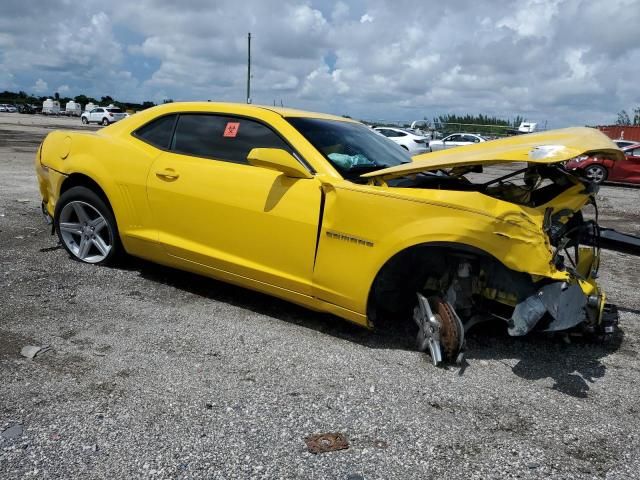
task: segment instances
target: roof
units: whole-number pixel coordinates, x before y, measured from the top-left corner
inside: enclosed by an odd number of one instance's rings
[[[199,111],[215,111],[218,109],[228,110],[230,108],[237,107],[239,111],[246,113],[252,111],[257,112],[267,110],[275,113],[283,117],[301,117],[342,121],[355,122],[354,120],[335,115],[287,108],[253,104],[226,102],[174,102],[166,104],[160,105],[147,110],[158,109],[164,109],[168,111],[178,111],[182,109],[191,109]]]
[[[378,177],[393,178],[419,172],[459,166],[521,162],[544,164],[559,163],[581,155],[590,155],[601,154],[617,159],[623,158],[624,154],[607,136],[595,129],[584,127],[576,127],[515,136],[429,153],[414,156],[412,162],[364,174],[362,177]]]

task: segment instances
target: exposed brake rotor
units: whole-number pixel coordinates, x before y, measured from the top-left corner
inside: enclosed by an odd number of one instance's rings
[[[413,318],[419,329],[417,337],[417,349],[425,352],[429,350],[433,364],[437,367],[443,360],[459,363],[464,343],[464,328],[460,319],[451,305],[438,297],[434,297],[429,300],[421,294],[417,292],[418,303],[414,310]]]
[[[464,342],[464,328],[462,323],[451,304],[439,298],[434,298],[433,301],[441,321],[440,331],[441,343],[444,353],[445,360],[450,361],[456,361],[459,354],[462,350]]]

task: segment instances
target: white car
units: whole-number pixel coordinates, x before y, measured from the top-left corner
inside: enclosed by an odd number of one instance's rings
[[[429,143],[428,138],[415,134],[403,129],[390,127],[375,127],[374,130],[388,138],[406,150],[412,155],[428,152]]]
[[[622,139],[617,139],[612,141],[618,146],[618,148],[622,149],[626,147],[634,145],[640,142]]]
[[[7,104],[1,104],[0,107],[0,111],[4,112],[8,112],[13,113],[17,112],[17,110],[15,107],[15,106]]]
[[[89,111],[82,112],[81,118],[82,124],[88,124],[93,122],[101,124],[105,126],[127,117],[127,114],[117,107],[97,107]]]
[[[436,151],[450,148],[478,143],[487,141],[484,137],[475,134],[459,133],[452,134],[440,140],[434,140],[429,143],[430,151]]]

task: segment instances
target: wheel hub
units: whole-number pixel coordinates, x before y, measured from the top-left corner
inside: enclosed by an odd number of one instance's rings
[[[460,362],[464,343],[464,328],[460,319],[451,305],[437,297],[429,299],[419,293],[417,293],[418,303],[414,310],[413,318],[418,327],[417,342],[418,350],[425,352],[429,351],[434,366],[441,364],[443,360]],[[433,305],[435,312],[431,310]]]

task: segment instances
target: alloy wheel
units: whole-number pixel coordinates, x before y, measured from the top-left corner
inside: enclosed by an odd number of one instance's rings
[[[113,247],[113,231],[105,217],[94,207],[86,202],[78,201],[71,201],[62,208],[59,218],[59,229],[61,238],[70,252],[80,260],[89,263],[99,263],[106,258]]]
[[[587,168],[585,172],[587,178],[593,182],[598,183],[602,183],[606,176],[606,172],[602,167],[593,165]]]

